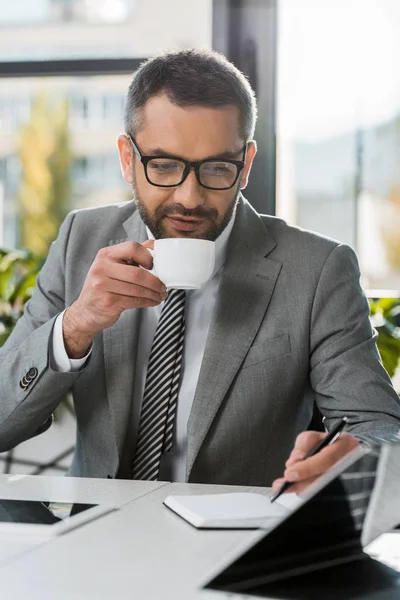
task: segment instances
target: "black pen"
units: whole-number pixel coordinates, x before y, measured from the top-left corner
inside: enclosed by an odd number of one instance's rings
[[[318,443],[316,447],[307,454],[304,459],[305,460],[315,455],[321,450],[327,446],[335,442],[338,437],[349,419],[347,417],[343,417],[322,440]],[[282,485],[277,492],[270,497],[270,503],[274,502],[277,498],[291,487],[295,482],[291,482],[285,481]]]

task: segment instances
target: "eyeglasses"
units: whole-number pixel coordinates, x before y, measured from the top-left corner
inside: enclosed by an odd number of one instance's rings
[[[132,136],[128,134],[131,143],[136,154],[142,163],[144,168],[147,181],[152,185],[160,187],[173,187],[178,186],[184,182],[188,175],[191,168],[194,168],[197,180],[200,185],[205,188],[215,190],[226,190],[232,188],[237,181],[240,174],[244,167],[244,162],[246,151],[246,146],[242,149],[243,153],[243,160],[239,161],[226,159],[207,159],[196,162],[192,162],[171,156],[143,156],[135,142]]]

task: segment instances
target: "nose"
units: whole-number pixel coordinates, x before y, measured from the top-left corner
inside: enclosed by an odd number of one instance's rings
[[[174,195],[174,201],[182,205],[186,208],[191,209],[203,204],[204,202],[203,193],[203,189],[199,184],[197,180],[195,170],[191,168],[184,182],[175,188]]]

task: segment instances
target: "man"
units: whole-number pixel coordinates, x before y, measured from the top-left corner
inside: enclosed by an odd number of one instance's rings
[[[68,390],[73,391],[77,420],[76,450],[70,473],[77,476],[132,477],[144,428],[148,439],[166,423],[146,421],[143,399],[152,344],[167,294],[164,284],[150,272],[152,236],[216,239],[216,266],[212,278],[199,290],[186,292],[186,334],[172,448],[162,448],[154,478],[228,484],[270,485],[281,475],[301,489],[360,442],[397,434],[400,422],[399,400],[378,358],[366,300],[360,288],[357,260],[350,247],[285,224],[282,220],[257,214],[242,196],[257,149],[253,137],[256,115],[255,99],[247,80],[224,58],[214,53],[184,51],[160,56],[145,63],[135,75],[128,94],[124,134],[117,140],[124,179],[133,186],[134,202],[74,212],[67,217],[38,278],[33,297],[1,353],[0,450],[6,450],[35,434]],[[329,429],[345,414],[349,425],[337,442],[306,461],[304,455],[324,434],[307,431],[315,400]]]

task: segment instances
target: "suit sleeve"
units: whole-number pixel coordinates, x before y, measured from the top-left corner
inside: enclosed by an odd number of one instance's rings
[[[369,304],[359,284],[360,271],[355,253],[347,245],[339,245],[331,252],[322,269],[315,294],[310,325],[310,380],[319,409],[326,418],[326,424],[329,430],[341,416],[349,416],[348,432],[368,443],[395,438],[400,430],[400,406],[399,399],[383,366],[376,345],[376,333],[372,328],[369,317]]]
[[[11,335],[0,350],[0,452],[6,451],[37,433],[50,416],[61,400],[79,376],[79,372],[63,373],[52,369],[49,360],[49,348],[56,316],[65,309],[65,256],[75,213],[71,213],[61,226],[58,238],[51,246],[48,257],[38,277],[32,298],[26,304],[24,314],[19,320]]]

